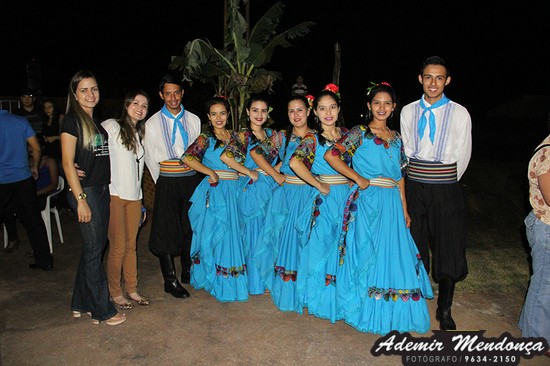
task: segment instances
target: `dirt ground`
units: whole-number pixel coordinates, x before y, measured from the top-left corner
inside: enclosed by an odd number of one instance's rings
[[[72,319],[70,304],[75,273],[80,253],[80,235],[75,218],[63,211],[61,218],[65,243],[60,243],[56,228],[53,228],[55,268],[52,272],[34,271],[27,268],[31,260],[25,254],[30,248],[25,231],[20,227],[21,246],[13,254],[0,254],[0,366],[61,365],[313,365],[403,365],[401,356],[391,355],[372,356],[371,349],[381,336],[359,332],[343,322],[332,323],[306,314],[285,313],[276,309],[268,295],[252,296],[248,301],[239,303],[220,303],[203,291],[197,291],[186,285],[192,297],[188,299],[176,299],[164,292],[158,261],[148,250],[147,243],[150,225],[145,225],[138,239],[139,292],[151,299],[150,306],[126,310],[128,320],[120,326],[93,325],[90,318]],[[465,285],[458,283],[452,315],[461,331],[485,330],[485,337],[501,337],[505,332],[516,338],[521,336],[517,323],[523,300],[523,293],[498,295],[498,291],[486,292],[464,291]],[[521,359],[520,365],[550,365],[550,359],[542,355],[529,360]],[[432,329],[439,329],[435,318],[436,300],[428,300]],[[431,337],[434,332],[423,335],[412,333],[412,337]],[[473,273],[472,276],[483,276],[483,273]]]

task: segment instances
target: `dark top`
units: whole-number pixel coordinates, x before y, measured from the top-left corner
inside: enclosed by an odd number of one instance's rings
[[[42,129],[42,121],[40,115],[40,113],[37,107],[34,107],[33,111],[29,112],[23,108],[22,107],[15,110],[14,114],[25,117],[29,122],[29,123],[35,132],[36,134],[40,134]]]
[[[80,124],[72,113],[73,112],[69,112],[63,121],[60,133],[67,133],[78,138],[76,149],[74,162],[78,165],[78,169],[83,170],[86,176],[81,181],[82,187],[88,187],[107,184],[107,186],[110,182],[110,164],[108,142],[108,135],[106,131],[97,120],[93,120],[99,133],[95,136],[92,149],[83,148],[80,134]]]
[[[56,140],[51,143],[45,140],[46,137],[59,136],[60,132],[59,115],[53,117],[51,125],[47,125],[47,121],[48,117],[46,116],[42,117],[44,118],[42,126],[42,134],[41,134],[44,139],[45,149],[45,154],[57,160],[55,161],[60,161],[61,157],[61,150],[60,141]]]

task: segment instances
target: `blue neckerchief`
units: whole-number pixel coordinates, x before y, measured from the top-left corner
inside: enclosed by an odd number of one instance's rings
[[[183,105],[181,106],[181,110],[179,114],[175,117],[170,113],[165,104],[161,110],[164,115],[170,118],[174,118],[174,123],[172,131],[171,142],[173,146],[176,139],[176,132],[178,129],[184,143],[184,149],[186,149],[188,145],[188,137],[181,120],[185,112]]]
[[[424,97],[420,98],[420,105],[423,110],[420,119],[418,123],[418,132],[420,140],[423,138],[424,133],[427,122],[426,116],[425,115],[427,110],[429,113],[430,139],[433,145],[434,140],[436,127],[435,120],[435,116],[432,110],[439,107],[445,105],[451,101],[443,94],[442,98],[431,106],[427,107],[424,102]]]

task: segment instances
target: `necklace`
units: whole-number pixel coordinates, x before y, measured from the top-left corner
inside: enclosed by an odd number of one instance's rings
[[[142,148],[142,152],[141,156],[138,157],[137,150],[136,148],[136,152],[133,154],[135,155],[135,159],[137,166],[137,176],[138,182],[140,179],[140,160],[143,159],[145,152],[143,145],[141,141],[139,141],[139,143]]]

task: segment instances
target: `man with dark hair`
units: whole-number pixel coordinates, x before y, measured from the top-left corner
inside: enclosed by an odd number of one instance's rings
[[[200,180],[195,171],[180,163],[180,158],[188,147],[200,134],[201,122],[198,116],[184,109],[182,99],[184,92],[181,82],[174,76],[169,74],[163,77],[159,85],[159,94],[164,103],[162,109],[153,115],[146,121],[144,142],[145,152],[145,162],[156,185],[152,222],[149,241],[149,248],[159,259],[164,281],[164,291],[177,298],[186,298],[190,296],[188,292],[178,281],[174,264],[174,257],[180,256],[182,269],[181,279],[182,283],[189,283],[191,262],[190,251],[192,236],[192,230],[189,222],[188,213],[191,204],[189,200]]]
[[[25,117],[37,135],[42,132],[42,128],[41,113],[38,107],[36,107],[36,94],[31,88],[25,87],[22,91],[20,97],[20,107],[14,111],[14,114]]]
[[[464,279],[467,275],[465,217],[464,199],[459,181],[466,170],[471,156],[472,146],[471,130],[472,126],[470,114],[463,106],[447,98],[444,93],[444,88],[452,81],[445,60],[438,56],[431,56],[423,62],[418,79],[423,88],[422,98],[403,107],[401,113],[401,131],[404,148],[409,160],[406,195],[411,222],[411,233],[415,241],[427,271],[430,272],[430,249],[432,256],[432,275],[435,282],[439,284],[436,318],[440,323],[440,330],[455,330],[456,325],[451,315],[451,308],[456,282]]]

